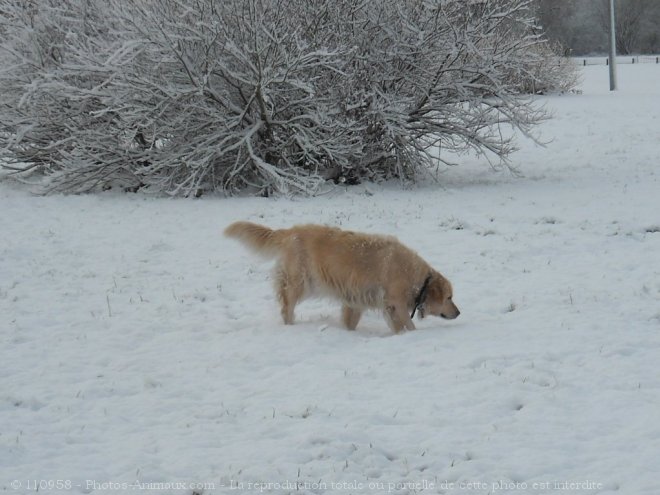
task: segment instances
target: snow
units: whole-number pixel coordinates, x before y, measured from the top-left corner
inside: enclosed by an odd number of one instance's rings
[[[493,172],[472,158],[441,173],[440,183],[400,190],[392,186],[359,185],[314,199],[257,198],[174,200],[120,194],[38,197],[10,182],[0,184],[1,231],[0,248],[0,488],[1,492],[86,493],[314,493],[337,494],[388,493],[503,493],[658,494],[657,460],[660,453],[660,375],[657,368],[660,351],[660,66],[640,64],[619,67],[619,92],[608,92],[607,66],[585,66],[582,94],[543,97],[556,117],[542,125],[545,149],[524,141],[514,160],[522,176]],[[297,308],[297,324],[284,327],[271,288],[270,265],[220,234],[226,225],[241,218],[278,228],[308,221],[398,236],[452,281],[461,316],[452,322],[431,318],[416,322],[418,330],[392,336],[380,314],[368,314],[353,333],[340,328],[338,303],[326,300],[308,300]]]

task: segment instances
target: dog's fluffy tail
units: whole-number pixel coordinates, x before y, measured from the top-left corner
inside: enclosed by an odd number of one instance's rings
[[[274,257],[278,255],[281,249],[284,238],[283,231],[279,230],[273,230],[264,226],[248,222],[235,222],[227,227],[224,231],[224,235],[238,240],[259,254],[268,257]]]

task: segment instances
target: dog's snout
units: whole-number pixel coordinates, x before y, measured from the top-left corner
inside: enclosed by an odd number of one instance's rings
[[[460,310],[458,308],[454,308],[453,312],[447,313],[440,313],[440,316],[445,319],[449,319],[449,320],[457,318],[460,314]]]

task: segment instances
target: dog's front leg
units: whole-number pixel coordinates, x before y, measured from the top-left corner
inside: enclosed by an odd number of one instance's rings
[[[391,329],[396,333],[398,333],[405,328],[407,330],[414,330],[415,326],[405,308],[393,305],[387,305],[385,309],[386,319]]]

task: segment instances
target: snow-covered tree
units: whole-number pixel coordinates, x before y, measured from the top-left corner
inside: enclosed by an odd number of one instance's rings
[[[617,0],[615,3],[615,14],[616,54],[626,55],[633,53],[637,47],[641,32],[641,27],[646,13],[646,0]],[[605,33],[610,33],[610,27],[609,0],[600,0],[598,7],[598,18],[601,27]]]
[[[0,47],[0,142],[15,160],[7,165],[21,171],[45,171],[52,191],[80,192],[115,186],[192,196],[211,190],[313,194],[326,180],[414,179],[418,172],[448,158],[437,150],[460,152],[471,149],[497,162],[505,161],[514,148],[509,127],[528,135],[545,115],[525,93],[535,88],[530,82],[539,80],[539,62],[549,55],[540,51],[544,41],[535,30],[530,0],[383,0],[377,3],[352,0],[144,0],[135,3],[119,0],[0,0],[1,30],[5,31]]]
[[[541,26],[549,39],[558,43],[575,55],[604,54],[608,53],[609,35],[609,0],[536,0],[537,14]],[[616,0],[615,5],[617,28],[617,52],[621,54],[654,54],[660,52],[660,33],[657,28],[660,23],[660,3],[656,0]]]

